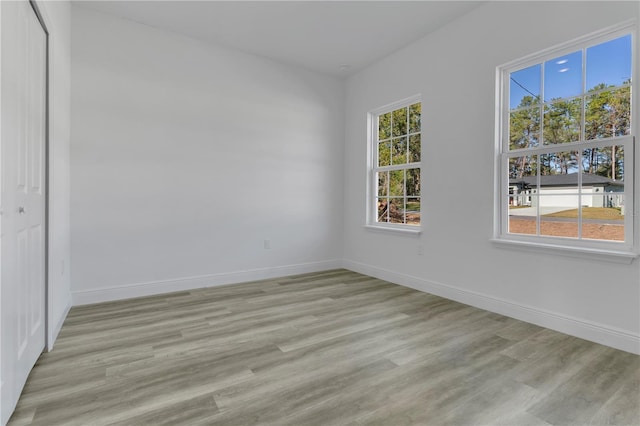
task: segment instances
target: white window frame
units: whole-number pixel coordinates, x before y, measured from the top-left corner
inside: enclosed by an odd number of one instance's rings
[[[494,229],[493,241],[499,244],[504,244],[529,250],[549,252],[577,257],[588,257],[600,260],[629,263],[639,255],[638,227],[640,227],[638,216],[640,197],[635,197],[634,185],[639,177],[634,168],[635,164],[640,164],[635,144],[640,118],[638,92],[640,88],[638,76],[640,57],[638,46],[637,25],[635,21],[629,21],[542,51],[497,67],[496,74],[496,121],[495,166]],[[631,124],[630,135],[588,141],[582,140],[575,142],[553,145],[541,145],[535,148],[526,148],[509,150],[509,114],[510,110],[509,79],[511,73],[580,50],[631,34],[632,55],[631,90]],[[545,153],[574,150],[580,153],[586,148],[595,148],[612,145],[624,147],[625,157],[625,166],[624,195],[627,208],[624,221],[625,242],[566,238],[534,235],[512,234],[508,233],[509,214],[508,207],[508,192],[509,186],[508,161],[511,156],[541,155]],[[577,177],[581,182],[581,172]],[[585,94],[585,86],[581,96]]]
[[[378,167],[378,117],[386,113],[418,103],[422,103],[422,96],[419,94],[388,104],[371,111],[368,114],[368,128],[367,141],[368,151],[366,205],[366,227],[371,229],[418,235],[420,235],[424,217],[423,211],[424,201],[424,195],[422,191],[423,186],[421,184],[420,203],[420,225],[414,225],[379,222],[377,220],[377,205],[376,201],[378,188],[377,175],[378,171],[413,169],[417,168],[420,169],[420,179],[423,180],[421,161],[407,164]],[[424,124],[421,117],[420,137],[420,158],[422,161],[423,151],[423,132]]]

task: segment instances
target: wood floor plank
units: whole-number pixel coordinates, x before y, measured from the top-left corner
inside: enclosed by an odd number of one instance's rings
[[[640,425],[640,403],[637,398],[640,387],[640,367],[631,370],[629,379],[625,380],[624,384],[620,387],[604,405],[597,410],[595,415],[588,423],[592,425]]]
[[[590,342],[577,338],[569,338],[555,344],[545,356],[530,362],[522,363],[514,374],[514,379],[549,394],[559,386],[565,383],[581,370],[590,362],[604,353],[607,348],[603,346],[594,345]]]
[[[640,357],[347,270],[328,271],[71,308],[53,351],[41,356],[31,374],[9,425],[279,425],[539,425],[640,425]]]
[[[608,349],[600,356],[594,359],[586,365],[576,374],[558,387],[539,403],[527,411],[552,424],[565,424],[571,422],[579,424],[588,424],[591,419],[604,404],[629,380],[633,380],[634,374],[640,367],[638,356],[613,349]],[[636,408],[632,406],[626,408],[630,410]],[[640,398],[635,398],[636,404]]]

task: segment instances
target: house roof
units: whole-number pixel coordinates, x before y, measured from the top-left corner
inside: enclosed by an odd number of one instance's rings
[[[578,176],[577,172],[572,174],[566,174],[548,175],[540,176],[540,183],[541,187],[558,186],[568,186],[577,185],[578,180]],[[618,181],[599,175],[584,173],[582,176],[582,182],[583,186],[605,185],[618,186],[624,186],[624,181]],[[536,176],[525,176],[525,177],[509,180],[510,185],[517,185],[522,182],[528,186],[536,186]]]

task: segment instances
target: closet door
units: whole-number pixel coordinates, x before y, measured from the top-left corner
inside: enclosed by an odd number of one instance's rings
[[[6,422],[16,404],[30,371],[44,349],[45,341],[45,251],[46,231],[45,210],[46,96],[47,36],[30,3],[23,0],[15,2],[2,2],[1,19],[0,75],[1,79],[0,142],[2,190],[1,197],[2,206],[0,267],[1,271],[1,370],[2,390],[1,422]]]

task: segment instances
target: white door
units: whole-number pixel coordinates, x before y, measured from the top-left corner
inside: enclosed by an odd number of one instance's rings
[[[29,2],[22,0],[13,2],[1,2],[0,89],[0,107],[1,203],[0,300],[1,386],[1,421],[6,423],[16,404],[29,373],[45,346],[45,179],[46,107],[46,34]]]

